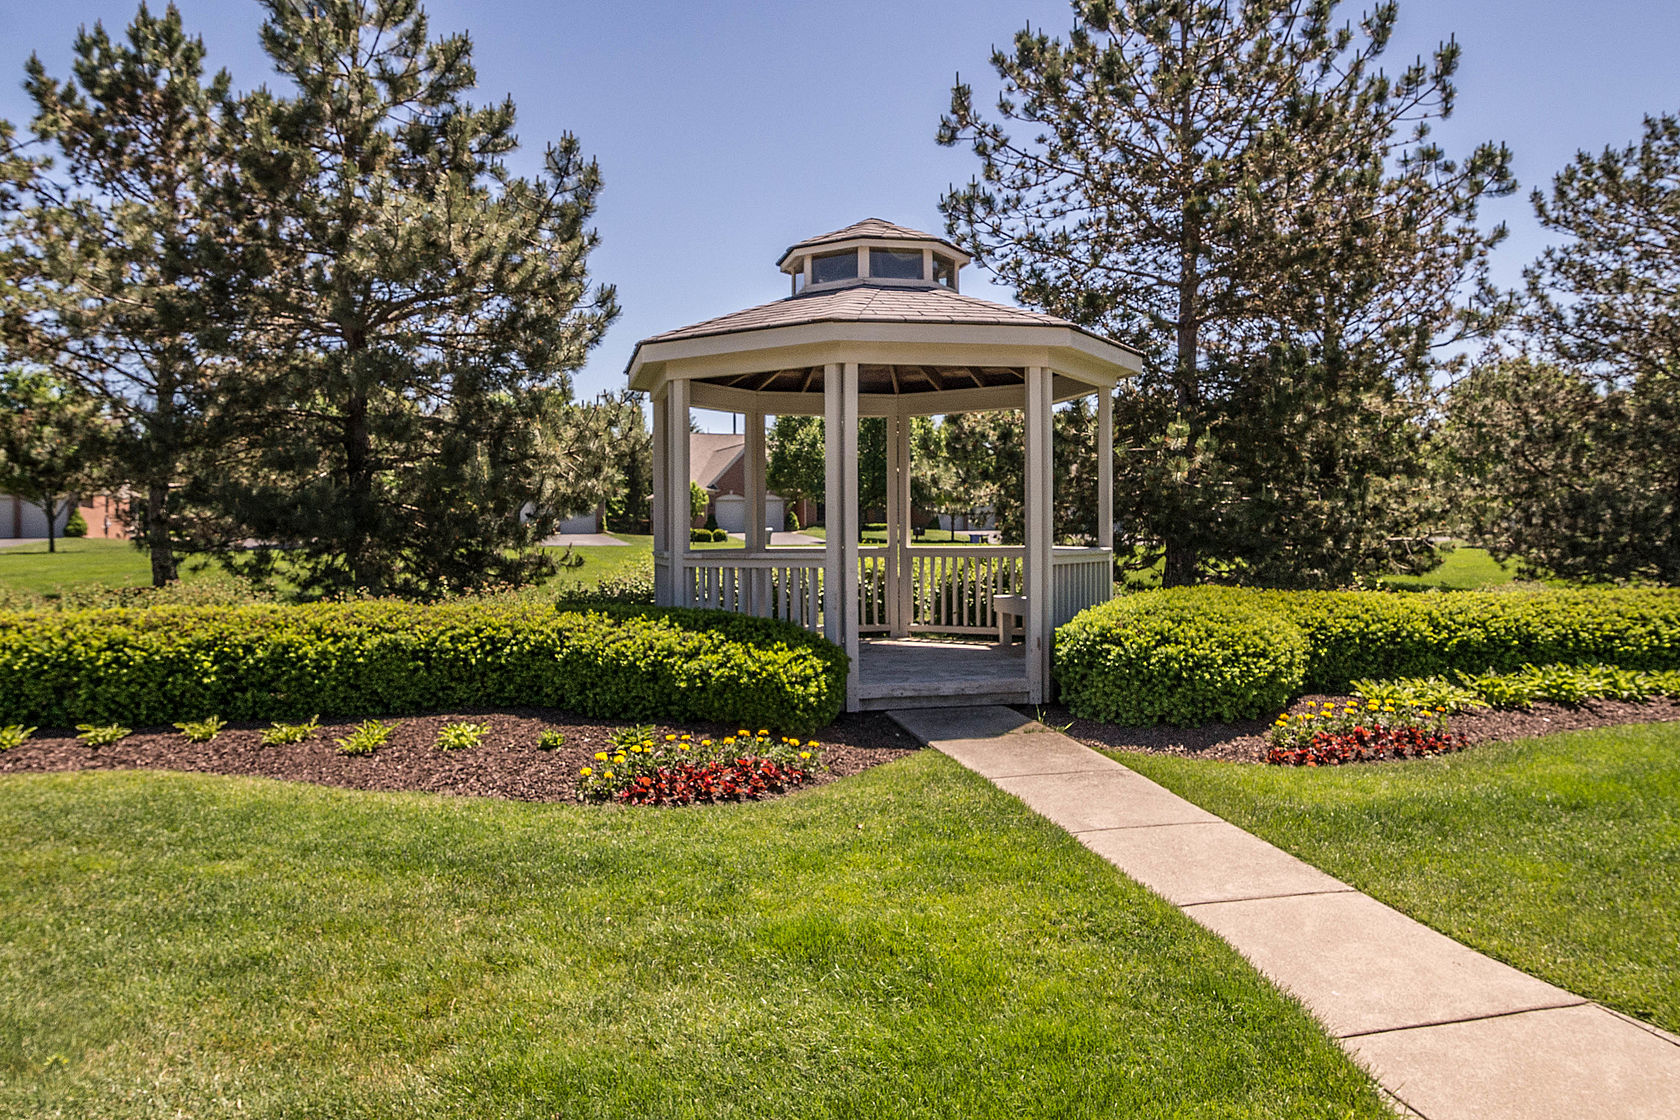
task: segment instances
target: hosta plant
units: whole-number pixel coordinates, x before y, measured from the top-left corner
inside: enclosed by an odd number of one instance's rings
[[[21,745],[36,731],[36,727],[13,724],[0,727],[0,751],[8,750]]]
[[[212,715],[200,720],[174,723],[174,725],[189,742],[200,743],[212,741],[226,725],[226,721],[215,715]]]
[[[340,752],[347,755],[370,755],[388,741],[396,725],[383,723],[377,720],[368,720],[359,725],[347,735],[335,740]]]
[[[77,739],[91,746],[96,747],[115,744],[133,733],[131,728],[118,725],[97,725],[84,723],[75,726],[78,732]]]
[[[437,749],[444,750],[469,749],[478,745],[491,728],[490,723],[452,722],[443,724],[439,731],[435,745]]]
[[[303,742],[314,737],[319,728],[319,717],[317,716],[304,723],[292,723],[276,722],[260,733],[260,741],[263,746],[289,745]]]
[[[550,751],[562,748],[566,742],[566,736],[564,732],[557,729],[546,729],[540,733],[537,744],[539,749]]]

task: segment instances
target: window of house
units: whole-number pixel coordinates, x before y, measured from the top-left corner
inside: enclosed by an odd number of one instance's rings
[[[956,264],[954,259],[937,254],[933,254],[934,280],[941,285],[951,288],[956,288]]]

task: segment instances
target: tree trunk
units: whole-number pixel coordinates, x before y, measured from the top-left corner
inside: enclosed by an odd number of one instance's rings
[[[50,498],[39,507],[45,513],[47,538],[50,553],[56,553],[55,523],[58,504],[56,499]]]
[[[165,586],[177,579],[177,566],[173,555],[168,510],[169,488],[166,482],[154,480],[148,485],[146,516],[144,534],[150,560],[152,586],[157,589]]]
[[[346,545],[346,560],[353,584],[357,590],[379,590],[372,587],[367,557],[367,538],[372,502],[372,488],[370,442],[366,398],[356,394],[349,403],[344,425],[348,506],[351,520]]]

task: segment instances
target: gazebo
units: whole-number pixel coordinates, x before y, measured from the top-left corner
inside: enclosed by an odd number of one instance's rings
[[[1112,594],[1112,388],[1142,367],[1138,353],[1060,318],[961,295],[958,275],[971,258],[942,238],[873,218],[790,246],[777,263],[792,285],[788,298],[643,339],[628,364],[630,385],[654,399],[654,557],[659,605],[706,607],[785,619],[827,636],[850,655],[847,710],[988,703],[1039,703],[1047,699],[1054,627]],[[912,543],[910,418],[1016,408],[1024,414],[1024,544],[1017,545]],[[764,516],[766,416],[823,415],[826,441],[825,547],[772,547]],[[690,409],[733,411],[744,416],[747,517],[744,549],[690,549],[689,449]],[[1052,539],[1052,413],[1056,404],[1097,395],[1097,547],[1056,546]],[[884,417],[887,429],[886,535],[880,545],[860,543],[857,434],[861,417]]]

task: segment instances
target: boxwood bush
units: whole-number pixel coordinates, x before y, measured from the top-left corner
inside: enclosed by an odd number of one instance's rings
[[[831,722],[843,705],[847,657],[833,645],[788,623],[710,611],[615,607],[558,610],[540,605],[465,603],[429,606],[380,601],[297,606],[179,607],[0,614],[0,724],[23,722],[52,726],[118,720],[141,727],[215,714],[239,720],[382,715],[504,706],[554,707],[588,717],[673,721],[702,720],[804,733]]]
[[[1680,669],[1680,591],[1651,589],[1426,593],[1261,591],[1223,588],[1194,588],[1138,593],[1089,609],[1057,631],[1055,673],[1064,699],[1077,715],[1126,723],[1169,722],[1179,724],[1267,715],[1301,692],[1345,692],[1355,680],[1516,671],[1526,664],[1608,665],[1637,670]]]
[[[1280,707],[1300,689],[1306,670],[1306,642],[1299,628],[1268,611],[1250,595],[1225,589],[1179,589],[1123,597],[1086,610],[1056,631],[1055,676],[1063,699],[1078,716],[1126,724],[1168,723],[1185,726],[1216,720],[1234,720]]]

